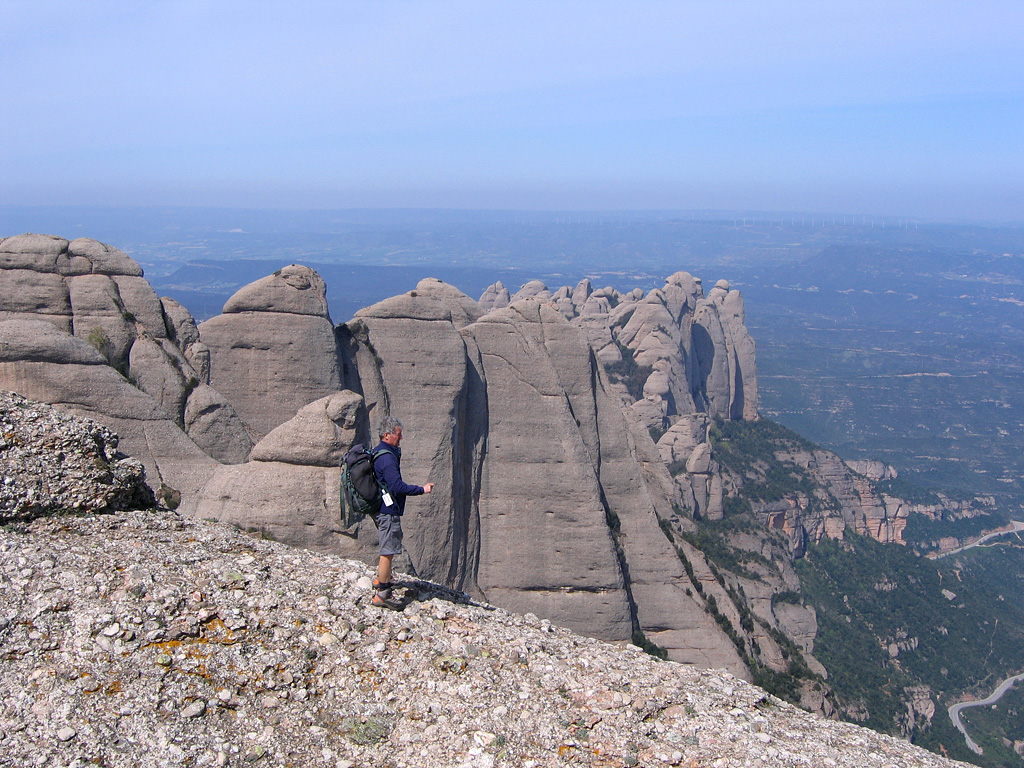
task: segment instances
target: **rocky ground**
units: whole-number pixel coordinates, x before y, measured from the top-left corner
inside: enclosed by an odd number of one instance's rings
[[[229,525],[193,519],[163,510],[46,518],[10,524],[0,531],[0,764],[62,766],[479,766],[948,766],[954,763],[893,738],[800,711],[727,674],[659,661],[631,646],[621,647],[582,637],[535,618],[510,614],[425,582],[407,581],[405,611],[390,612],[368,606],[371,571],[360,563],[255,538]]]
[[[52,513],[102,511],[153,502],[153,495],[145,484],[145,474],[141,462],[118,452],[118,437],[113,431],[94,421],[66,414],[48,405],[31,401],[11,392],[0,390],[0,456],[3,468],[0,480],[0,523]]]

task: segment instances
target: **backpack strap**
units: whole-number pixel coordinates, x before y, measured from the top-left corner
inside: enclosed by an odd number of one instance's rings
[[[347,497],[347,492],[346,485],[349,474],[349,467],[347,462],[343,461],[341,468],[340,491],[340,508],[339,510],[341,523],[344,529],[343,534],[352,536],[353,534],[348,532],[359,522],[360,516],[356,511],[352,503]]]
[[[371,465],[375,465],[375,461],[382,455],[391,452],[386,449],[379,449],[370,453]],[[378,484],[380,486],[382,493],[389,493],[389,490],[381,477],[377,476]]]

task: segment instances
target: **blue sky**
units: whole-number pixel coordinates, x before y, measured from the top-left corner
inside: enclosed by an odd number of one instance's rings
[[[948,219],[1024,221],[1024,2],[962,1],[673,2],[531,1],[205,2],[0,0],[0,203],[205,205],[235,207],[451,207],[534,209],[727,209],[819,211]]]

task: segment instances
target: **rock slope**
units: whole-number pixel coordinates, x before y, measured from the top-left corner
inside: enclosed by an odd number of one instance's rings
[[[0,524],[32,519],[40,515],[97,512],[131,508],[154,503],[153,494],[146,484],[142,463],[117,451],[119,439],[111,430],[91,420],[75,418],[48,405],[30,401],[13,393],[0,390],[0,466],[4,467],[0,481]]]
[[[665,766],[951,766],[957,764],[891,737],[805,713],[726,673],[659,661],[630,646],[622,647],[579,636],[530,615],[517,616],[426,582],[407,581],[410,602],[402,613],[382,612],[367,605],[370,572],[363,564],[254,538],[232,528],[165,511],[130,511],[109,515],[43,519],[0,531],[0,764],[70,766],[331,766]]]

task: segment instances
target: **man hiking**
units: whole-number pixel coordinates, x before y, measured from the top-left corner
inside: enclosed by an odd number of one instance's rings
[[[371,601],[372,605],[398,611],[403,604],[393,598],[391,579],[393,557],[402,552],[403,531],[401,518],[404,513],[406,497],[431,493],[435,483],[428,482],[423,486],[406,484],[402,478],[400,465],[401,455],[402,424],[398,419],[389,415],[384,417],[378,430],[381,441],[373,453],[379,454],[374,462],[374,471],[382,491],[382,506],[374,518],[378,528],[379,542],[379,558],[377,576],[374,580],[375,594]]]

